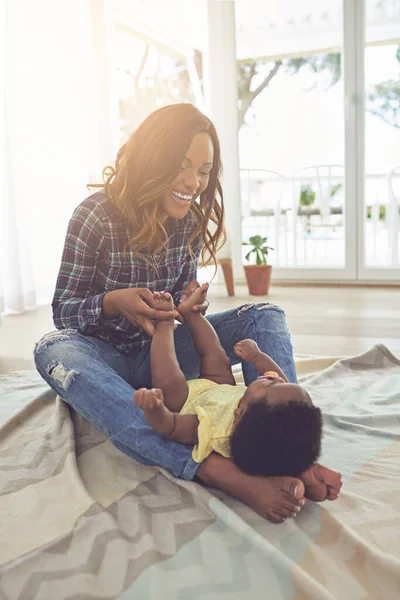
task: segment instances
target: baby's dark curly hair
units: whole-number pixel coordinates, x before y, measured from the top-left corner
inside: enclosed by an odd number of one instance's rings
[[[257,402],[249,406],[234,430],[231,439],[231,450],[234,462],[245,472],[252,475],[277,476],[297,476],[318,459],[320,453],[322,433],[322,416],[319,408],[302,401],[291,401],[272,405],[262,402]]]

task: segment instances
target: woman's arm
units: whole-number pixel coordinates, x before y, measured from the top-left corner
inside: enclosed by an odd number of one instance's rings
[[[94,325],[98,325],[100,321],[104,293],[90,295],[96,274],[96,263],[103,244],[103,236],[100,218],[95,213],[90,204],[81,204],[74,212],[68,226],[55,292],[52,303],[54,323],[57,328],[71,328],[83,331]]]
[[[74,212],[68,227],[57,283],[52,305],[54,323],[57,328],[70,328],[85,332],[91,331],[108,319],[124,317],[137,326],[141,327],[151,336],[155,332],[152,319],[163,320],[174,318],[179,314],[174,311],[160,311],[153,308],[153,296],[147,288],[132,288],[118,289],[93,295],[89,292],[95,288],[96,269],[103,247],[104,239],[101,216],[97,214],[96,205],[89,200],[80,205]]]

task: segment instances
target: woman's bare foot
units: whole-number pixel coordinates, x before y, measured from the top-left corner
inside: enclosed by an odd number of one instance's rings
[[[193,308],[197,305],[201,305],[205,301],[208,290],[210,284],[206,283],[198,287],[179,304],[177,308],[180,313],[184,316],[193,313]],[[168,310],[172,310],[169,307]]]
[[[274,523],[281,523],[288,518],[295,518],[306,502],[304,498],[305,489],[301,480],[283,476],[281,477],[252,477],[253,480],[249,486],[247,498],[244,501],[259,514]]]
[[[316,462],[298,476],[305,486],[305,495],[307,498],[316,502],[320,502],[326,500],[332,501],[337,499],[342,485],[341,478],[341,474],[325,467]]]
[[[230,460],[225,458],[213,452],[206,460],[201,463],[196,475],[205,485],[222,489],[230,495],[238,498],[262,517],[267,519],[274,523],[282,523],[285,519],[295,517],[301,510],[306,502],[304,495],[305,489],[301,479],[290,477],[267,477],[246,475]]]

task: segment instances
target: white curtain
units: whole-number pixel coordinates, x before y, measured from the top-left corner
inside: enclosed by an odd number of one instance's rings
[[[41,303],[50,301],[53,293],[67,225],[73,209],[88,195],[87,183],[100,179],[102,168],[114,159],[118,146],[118,98],[115,92],[113,53],[113,0],[0,0],[0,312],[22,312]],[[231,255],[228,244],[220,256]]]
[[[0,121],[0,134],[3,141],[0,159],[1,194],[0,199],[0,310],[19,312],[50,300],[53,292],[67,224],[72,211],[89,193],[86,187],[88,180],[100,175],[105,154],[101,147],[109,142],[100,131],[101,113],[104,98],[99,102],[99,77],[104,49],[99,53],[98,31],[94,30],[105,13],[98,8],[104,8],[105,0],[1,0],[0,36],[2,47],[0,72],[2,91]],[[108,129],[103,118],[103,128]]]

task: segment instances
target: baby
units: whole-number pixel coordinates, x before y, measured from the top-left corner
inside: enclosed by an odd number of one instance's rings
[[[194,461],[201,462],[213,451],[232,459],[245,472],[252,475],[275,476],[286,475],[298,477],[304,482],[307,497],[315,501],[334,500],[338,497],[341,485],[341,474],[315,463],[320,453],[322,430],[321,411],[313,403],[305,389],[289,382],[279,366],[251,340],[239,341],[234,348],[235,354],[243,361],[250,361],[260,373],[260,377],[246,388],[236,385],[231,369],[230,360],[221,345],[213,327],[203,315],[192,310],[193,306],[204,302],[209,284],[203,284],[177,306],[190,331],[197,351],[201,359],[200,378],[186,381],[176,357],[174,342],[174,321],[159,321],[152,339],[150,354],[153,389],[138,389],[134,395],[134,403],[142,409],[149,425],[163,437],[182,443],[195,445],[193,455]],[[173,300],[170,294],[163,292],[154,292],[154,307],[160,310],[173,310]]]

